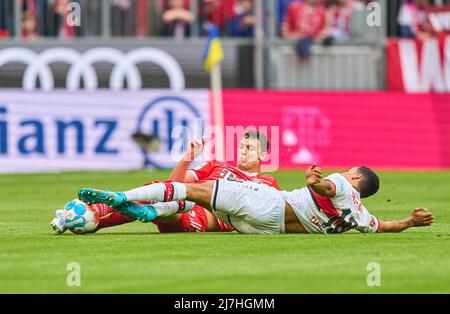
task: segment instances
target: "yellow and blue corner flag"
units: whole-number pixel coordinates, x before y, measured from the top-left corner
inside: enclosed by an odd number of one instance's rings
[[[218,63],[222,61],[224,58],[222,47],[219,37],[219,33],[217,27],[214,25],[209,25],[209,37],[206,45],[203,52],[204,67],[206,71],[210,72],[213,67]]]

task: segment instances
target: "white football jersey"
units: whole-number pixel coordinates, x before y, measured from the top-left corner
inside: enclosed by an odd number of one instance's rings
[[[359,192],[340,174],[336,173],[324,178],[334,184],[336,188],[336,195],[331,198],[324,197],[317,194],[310,188],[308,187],[288,192],[282,191],[286,201],[293,209],[300,221],[309,233],[341,233],[353,229],[366,233],[373,233],[377,231],[380,225],[379,219],[371,215],[366,208],[362,205]]]

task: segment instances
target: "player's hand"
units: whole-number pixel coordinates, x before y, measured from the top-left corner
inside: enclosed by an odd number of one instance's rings
[[[322,169],[319,167],[314,163],[306,170],[306,179],[307,185],[312,185],[320,183],[322,178]]]
[[[185,160],[190,161],[194,160],[195,158],[196,157],[202,153],[203,153],[204,148],[205,140],[206,139],[202,138],[198,140],[193,140],[189,142],[187,152],[185,156]]]
[[[415,208],[411,216],[411,218],[414,224],[414,227],[418,227],[429,226],[433,223],[434,218],[431,212],[429,211],[425,208]]]

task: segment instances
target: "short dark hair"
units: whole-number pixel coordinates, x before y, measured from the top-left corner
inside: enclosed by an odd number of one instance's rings
[[[261,150],[263,153],[267,152],[270,146],[270,144],[267,138],[266,134],[259,131],[253,130],[248,130],[244,135],[243,137],[246,139],[250,139],[248,138],[254,139],[258,139],[260,143],[261,149]]]
[[[358,171],[361,175],[361,180],[359,184],[359,190],[361,197],[362,198],[366,198],[370,196],[375,194],[379,189],[379,178],[377,174],[369,168],[364,166],[360,166],[359,168],[358,166]]]

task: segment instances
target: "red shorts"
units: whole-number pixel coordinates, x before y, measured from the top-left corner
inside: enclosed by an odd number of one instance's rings
[[[176,221],[165,222],[161,221],[156,221],[152,222],[158,227],[160,233],[188,232],[207,232],[208,220],[206,214],[206,209],[196,204],[190,212],[182,214],[180,219]],[[230,226],[221,221],[217,217],[217,226],[215,232],[230,232],[235,229],[231,226]]]

